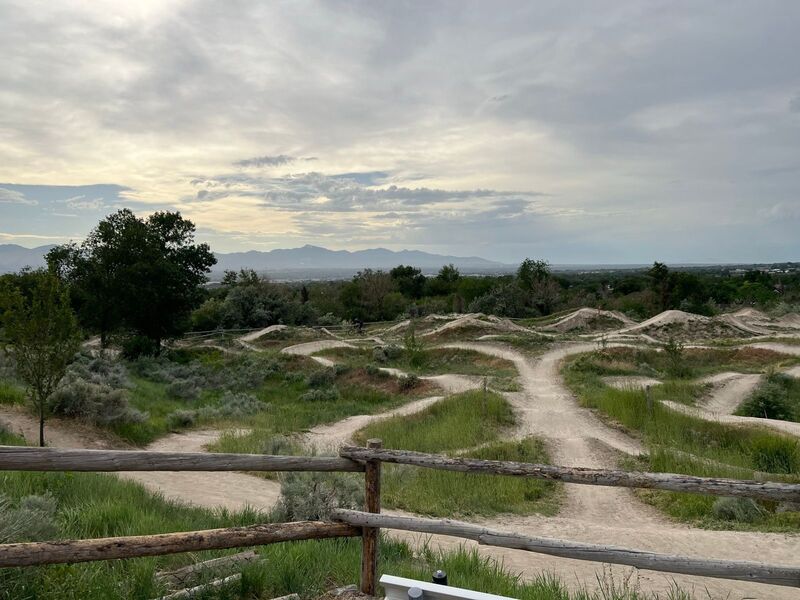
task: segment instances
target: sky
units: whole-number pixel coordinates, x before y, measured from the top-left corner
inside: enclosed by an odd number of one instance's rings
[[[32,246],[80,239],[105,215],[126,206],[143,216],[157,210],[178,210],[197,225],[198,238],[221,252],[295,247],[310,243],[334,249],[404,248],[514,262],[528,256],[557,263],[762,262],[800,259],[800,1],[674,1],[334,1],[74,1],[0,0],[0,242]]]

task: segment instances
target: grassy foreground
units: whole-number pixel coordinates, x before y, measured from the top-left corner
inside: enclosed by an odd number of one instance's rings
[[[274,516],[245,512],[234,514],[189,507],[169,502],[148,493],[138,485],[109,475],[84,473],[31,473],[5,472],[0,477],[0,485],[4,495],[14,503],[31,494],[50,499],[57,508],[52,518],[55,534],[46,537],[60,539],[145,534],[244,525],[272,520]],[[62,600],[149,600],[166,592],[153,582],[154,572],[234,552],[230,550],[159,557],[18,569],[0,569],[0,597],[4,600],[37,600],[55,598]],[[362,546],[357,538],[277,544],[257,549],[267,564],[245,567],[241,581],[225,589],[212,591],[197,597],[207,600],[255,600],[272,598],[290,593],[299,593],[302,598],[314,598],[330,588],[358,582]],[[571,593],[555,578],[544,574],[532,581],[524,581],[495,562],[468,550],[441,552],[425,548],[413,552],[406,544],[382,538],[380,550],[380,572],[427,580],[433,570],[441,568],[447,571],[452,585],[528,600],[653,600],[654,596],[627,591]],[[20,439],[0,430],[0,444],[20,444]],[[690,597],[676,590],[669,598],[682,599]],[[27,541],[36,537],[22,535],[13,541]]]
[[[645,462],[626,462],[630,468],[697,475],[789,481],[800,481],[800,442],[796,439],[758,428],[740,427],[706,421],[671,410],[656,400],[649,414],[644,390],[617,390],[603,384],[601,375],[618,374],[618,370],[603,369],[610,359],[601,352],[576,357],[565,365],[562,371],[565,380],[584,406],[593,408],[633,433],[641,436],[651,452]],[[775,503],[740,503],[745,512],[726,510],[725,501],[698,495],[648,491],[639,494],[674,518],[703,526],[722,529],[751,529],[769,531],[800,531],[800,513],[778,511]],[[691,403],[697,393],[690,383],[679,382],[672,386],[655,386],[652,390],[655,400],[668,399]],[[704,364],[704,370],[717,369],[715,364]]]
[[[545,463],[550,461],[541,441],[533,438],[516,441],[500,441],[501,437],[515,422],[513,412],[503,397],[494,393],[470,392],[449,397],[415,415],[389,419],[372,424],[358,432],[356,440],[362,443],[373,437],[382,438],[385,447],[434,453],[446,452],[474,458]],[[554,483],[530,479],[459,473],[388,464],[383,467],[382,498],[385,506],[435,516],[491,515],[501,513],[532,514],[555,514],[558,506],[558,486]]]

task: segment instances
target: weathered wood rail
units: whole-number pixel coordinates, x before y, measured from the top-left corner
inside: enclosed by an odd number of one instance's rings
[[[343,447],[339,456],[360,461],[377,460],[383,462],[410,465],[427,468],[469,473],[525,477],[569,483],[602,486],[657,489],[675,492],[744,497],[763,500],[800,502],[800,484],[704,477],[665,473],[632,472],[619,470],[595,469],[467,458],[455,458],[402,450],[378,449],[354,447]]]
[[[270,471],[363,472],[366,467],[349,459],[333,457],[278,456],[247,454],[213,453],[196,453],[45,448],[0,446],[0,470],[100,472],[139,471]]]
[[[800,587],[800,567],[766,564],[756,562],[707,559],[663,554],[612,546],[573,542],[554,538],[534,537],[499,531],[459,521],[385,515],[349,510],[336,510],[332,515],[334,519],[358,527],[384,528],[450,536],[473,540],[480,544],[522,550],[565,558],[625,565],[649,570],[764,583],[785,586]]]
[[[0,567],[13,567],[86,562],[102,560],[156,556],[196,551],[225,549],[273,544],[279,542],[361,536],[361,529],[341,523],[318,521],[304,521],[291,523],[264,524],[241,527],[149,535],[92,539],[18,543],[0,545]]]
[[[535,478],[577,484],[656,489],[679,492],[752,498],[757,500],[800,502],[800,484],[701,477],[677,474],[632,472],[450,457],[381,448],[380,440],[370,440],[367,448],[343,447],[338,457],[315,457],[102,450],[77,450],[0,446],[0,470],[109,472],[126,471],[313,471],[365,472],[365,511],[336,511],[336,520],[263,524],[225,529],[97,539],[0,544],[0,567],[16,567],[152,556],[194,551],[250,547],[290,541],[361,536],[362,540],[361,592],[376,593],[379,535],[380,527],[461,537],[486,545],[512,548],[567,558],[625,565],[650,570],[800,587],[800,567],[669,555],[640,550],[538,537],[529,537],[454,521],[380,515],[380,475],[382,462],[468,473]]]

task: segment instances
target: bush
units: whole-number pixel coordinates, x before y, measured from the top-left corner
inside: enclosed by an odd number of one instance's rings
[[[307,376],[306,383],[310,388],[318,388],[329,387],[335,382],[336,374],[335,370],[332,367],[327,369],[314,371]]]
[[[167,415],[166,419],[167,425],[170,430],[175,430],[194,426],[196,419],[197,411],[191,410],[177,410]]]
[[[269,405],[259,400],[253,394],[227,392],[221,399],[218,406],[204,406],[194,410],[188,410],[180,409],[170,413],[167,417],[168,426],[172,429],[191,427],[198,422],[224,418],[239,418],[255,414],[267,409]]]
[[[158,355],[161,349],[159,345],[153,340],[144,336],[131,336],[124,340],[122,346],[122,357],[129,359],[135,359],[144,356],[154,356]]]
[[[75,361],[68,367],[67,374],[74,378],[79,378],[94,384],[107,386],[116,389],[128,388],[132,387],[127,370],[120,361],[113,360],[104,355],[96,356],[82,353],[77,356]]]
[[[372,358],[374,362],[381,363],[386,363],[388,360],[388,355],[383,347],[378,346],[378,347],[373,348],[372,354]]]
[[[427,360],[427,356],[424,344],[416,335],[413,326],[408,329],[404,339],[405,351],[409,364],[413,367],[419,368],[423,366]]]
[[[55,518],[56,510],[56,501],[50,496],[31,495],[22,498],[16,508],[6,496],[0,494],[0,544],[28,541],[36,541],[56,538],[58,531]]]
[[[336,326],[341,325],[342,319],[336,316],[333,313],[329,312],[317,318],[317,324],[321,326]]]
[[[752,523],[758,520],[765,514],[765,510],[760,507],[754,500],[748,498],[726,497],[716,498],[712,506],[712,513],[716,518],[727,521],[732,521],[746,523]]]
[[[54,413],[73,418],[83,419],[98,425],[114,425],[144,422],[149,415],[129,406],[127,391],[120,389],[114,389],[106,385],[101,385],[80,379],[68,377],[67,381],[50,397],[51,409]]]
[[[744,403],[737,410],[737,415],[792,421],[800,421],[800,402],[792,397],[795,388],[800,388],[800,384],[786,374],[774,373],[769,375],[766,379]]]
[[[365,366],[365,373],[371,377],[387,378],[391,375],[374,364],[370,363]]]
[[[299,399],[302,402],[329,402],[338,400],[340,396],[337,388],[333,387],[327,388],[313,389],[301,395]]]
[[[671,338],[664,344],[663,349],[667,364],[666,367],[666,374],[672,377],[681,378],[691,377],[692,370],[685,358],[684,352],[685,346],[680,342]]]
[[[398,377],[398,387],[401,392],[408,391],[415,388],[420,383],[420,379],[415,375],[409,374]]]
[[[393,360],[399,359],[403,356],[404,352],[404,347],[394,344],[390,344],[383,347],[384,352],[388,359]]]
[[[297,454],[298,446],[291,438],[281,435],[277,435],[272,437],[266,442],[261,450],[262,454],[271,455],[293,455]]]
[[[288,473],[283,477],[280,500],[276,510],[281,521],[322,520],[328,519],[332,511],[339,508],[352,509],[359,509],[363,507],[364,498],[362,485],[358,478],[343,473]]]
[[[193,379],[176,380],[168,384],[166,390],[170,396],[183,400],[190,401],[197,400],[200,396],[202,390],[199,385],[198,380],[193,378]]]

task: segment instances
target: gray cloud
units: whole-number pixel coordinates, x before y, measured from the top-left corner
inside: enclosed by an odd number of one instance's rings
[[[268,155],[241,160],[234,163],[234,166],[246,168],[255,167],[269,167],[285,165],[300,159],[294,157],[281,154],[282,155]]]
[[[276,213],[296,220],[286,238],[304,242],[335,231],[358,246],[385,239],[397,246],[442,244],[453,253],[488,244],[490,257],[510,260],[537,251],[552,259],[633,260],[658,252],[670,260],[797,258],[800,241],[789,225],[763,208],[781,206],[775,214],[791,214],[798,204],[800,140],[800,37],[796,33],[800,4],[786,0],[764,3],[616,1],[608,4],[508,1],[501,10],[483,1],[408,3],[334,0],[284,3],[240,2],[223,6],[210,0],[119,5],[111,17],[102,5],[62,3],[44,9],[24,0],[7,0],[0,5],[0,55],[5,57],[0,112],[0,181],[45,184],[85,184],[98,175],[135,190],[124,197],[145,209],[166,204],[188,210],[240,199],[238,222],[226,226],[251,236],[231,237],[227,250],[250,244],[281,245],[283,239],[254,233]],[[3,195],[3,219],[25,233],[42,220]],[[93,202],[99,193],[74,202]],[[524,190],[546,190],[550,197]]]
[[[37,201],[34,199],[27,198],[22,192],[0,187],[0,203],[9,204],[36,205]]]

